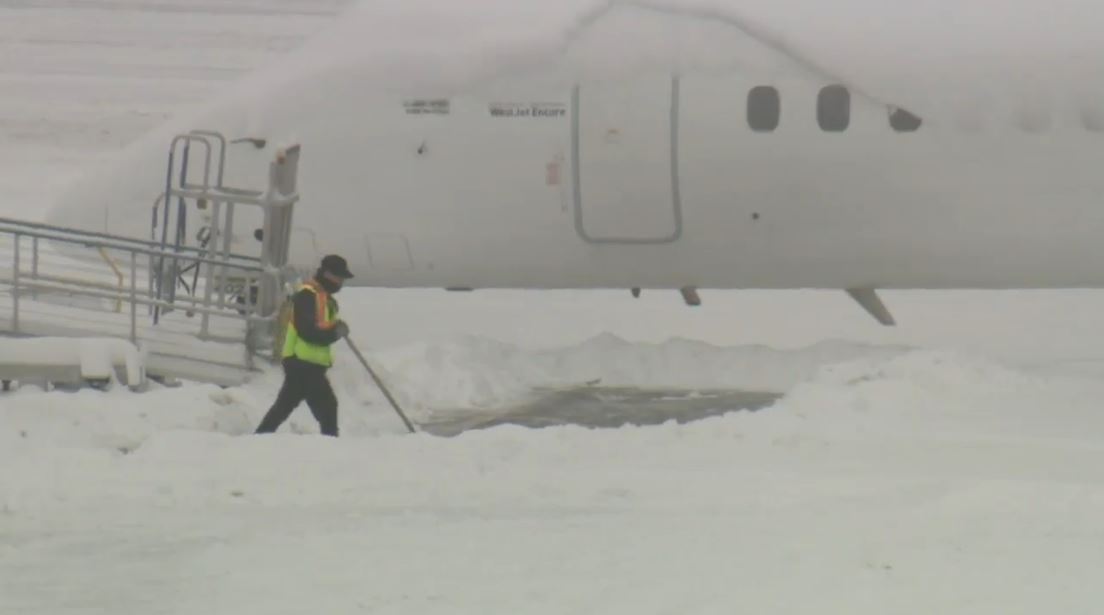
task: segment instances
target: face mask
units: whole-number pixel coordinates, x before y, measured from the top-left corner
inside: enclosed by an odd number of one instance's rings
[[[323,274],[321,270],[316,273],[315,278],[322,287],[324,289],[331,294],[335,294],[341,290],[341,286],[327,279]]]

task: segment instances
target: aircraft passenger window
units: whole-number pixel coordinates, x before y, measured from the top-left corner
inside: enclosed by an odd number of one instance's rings
[[[758,132],[772,132],[778,127],[780,120],[780,97],[776,88],[769,86],[757,86],[749,91],[747,99],[747,121],[752,130]]]
[[[922,123],[921,119],[907,110],[901,108],[891,107],[890,110],[889,121],[892,128],[898,132],[913,132],[919,129]]]
[[[817,112],[818,122],[822,130],[830,132],[843,132],[849,127],[850,119],[850,94],[846,87],[839,85],[833,85],[822,88],[818,97]]]

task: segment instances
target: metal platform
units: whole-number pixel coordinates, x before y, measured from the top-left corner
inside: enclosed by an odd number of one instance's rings
[[[226,159],[226,139],[213,131],[196,131],[175,137],[170,147],[165,191],[155,198],[149,240],[0,218],[0,335],[23,336],[112,337],[129,340],[147,353],[147,374],[228,385],[242,383],[273,355],[273,342],[280,333],[279,312],[297,277],[286,265],[293,207],[299,198],[296,190],[299,146],[280,150],[270,164],[268,186],[263,190],[246,190],[222,185]],[[264,228],[258,256],[231,253],[235,208],[256,207],[262,209]],[[205,214],[193,240],[187,233],[189,219],[198,219],[200,210]],[[197,151],[204,170],[198,179],[189,179],[189,164],[196,167]]]

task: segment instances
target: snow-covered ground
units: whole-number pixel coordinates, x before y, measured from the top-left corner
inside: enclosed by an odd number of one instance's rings
[[[1094,613],[1098,607],[1104,445],[1100,443],[1102,382],[1033,375],[953,355],[920,351],[889,359],[860,359],[825,371],[799,385],[773,409],[687,424],[613,430],[496,428],[455,437],[377,435],[329,441],[300,435],[242,436],[259,418],[256,392],[195,386],[136,395],[86,392],[64,396],[20,392],[5,401],[0,425],[0,613],[491,613],[726,613],[748,611],[778,613]]]
[[[1096,585],[1104,541],[1104,349],[1104,292],[886,292],[900,328],[882,329],[840,292],[703,293],[703,307],[685,308],[676,293],[548,292],[346,291],[338,295],[358,342],[417,421],[451,411],[507,407],[541,386],[572,387],[601,377],[603,385],[669,389],[735,388],[786,393],[773,407],[681,425],[592,430],[569,426],[538,430],[507,426],[446,438],[408,434],[344,347],[332,376],[341,398],[341,440],[322,439],[304,407],[279,436],[248,437],[280,386],[275,371],[234,390],[193,384],[135,395],[124,390],[44,393],[30,386],[0,397],[0,613],[733,613],[1097,613],[1104,594]],[[325,27],[341,0],[25,0],[0,4],[0,215],[36,218],[68,179],[161,121]]]

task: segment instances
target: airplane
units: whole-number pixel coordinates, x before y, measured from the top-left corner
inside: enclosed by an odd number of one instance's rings
[[[459,3],[398,0],[365,3],[341,17],[335,27],[195,110],[140,139],[105,166],[74,185],[48,215],[55,224],[149,238],[151,205],[164,188],[166,146],[172,134],[201,126],[232,136],[230,177],[235,185],[256,184],[279,144],[298,143],[302,151],[290,262],[307,271],[326,253],[342,253],[356,276],[349,285],[396,287],[567,289],[571,288],[678,289],[690,305],[699,304],[698,289],[844,289],[884,325],[894,321],[875,293],[880,289],[981,289],[1101,287],[1104,283],[1104,157],[1104,16],[1087,0],[994,3],[939,0],[901,4],[859,0],[832,2],[572,0],[550,6],[493,0]],[[247,224],[234,238],[235,250],[255,250],[257,240]]]

